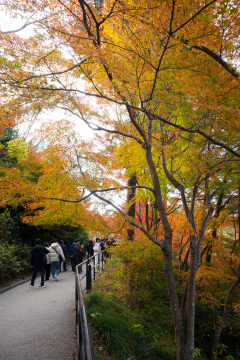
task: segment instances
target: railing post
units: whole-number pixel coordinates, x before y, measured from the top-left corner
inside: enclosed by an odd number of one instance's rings
[[[76,338],[78,335],[78,294],[77,281],[77,277],[75,273],[75,301],[76,317]]]
[[[91,278],[91,266],[89,263],[87,266],[86,282],[87,291],[91,291],[91,281],[92,283]]]

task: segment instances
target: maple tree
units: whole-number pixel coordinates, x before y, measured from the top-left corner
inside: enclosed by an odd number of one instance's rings
[[[23,117],[28,109],[36,115],[44,108],[60,108],[79,118],[95,130],[112,134],[115,141],[112,146],[123,154],[117,163],[126,167],[130,179],[134,175],[139,182],[130,189],[140,198],[151,199],[155,207],[156,224],[150,229],[111,200],[112,192],[130,187],[111,176],[111,166],[116,158],[114,150],[104,153],[94,152],[83,143],[79,145],[71,143],[71,148],[75,153],[75,165],[78,169],[78,174],[73,170],[69,176],[60,168],[72,163],[70,157],[61,159],[56,155],[60,149],[57,144],[47,149],[50,161],[41,180],[42,197],[61,200],[69,204],[88,200],[91,196],[110,205],[119,212],[130,226],[138,229],[163,251],[163,266],[169,297],[174,327],[178,359],[194,359],[194,333],[196,278],[201,259],[202,246],[207,226],[214,213],[214,205],[222,190],[217,185],[225,176],[229,191],[234,191],[235,184],[228,180],[229,172],[236,170],[239,163],[239,74],[238,70],[239,50],[239,1],[161,1],[105,1],[103,6],[95,8],[85,0],[19,1],[17,5],[11,0],[2,2],[13,17],[21,11],[26,16],[25,27],[33,23],[36,34],[26,38],[18,37],[18,31],[1,33],[2,46],[6,53],[1,58],[0,82],[8,100],[19,104]],[[168,211],[169,202],[175,198],[183,210],[185,230],[188,234],[189,250],[188,276],[181,305],[176,290],[172,261],[172,253],[175,237]],[[107,103],[118,104],[118,114],[114,116],[106,108]],[[87,159],[79,156],[81,152],[88,153]],[[236,274],[239,280],[239,268]],[[85,190],[81,195],[80,188]],[[85,166],[89,162],[91,168]]]
[[[104,232],[108,229],[108,225],[97,211],[92,210],[91,213],[88,209],[88,202],[82,203],[67,201],[68,198],[72,198],[79,193],[79,197],[81,197],[79,189],[82,185],[74,172],[76,166],[71,164],[71,154],[63,146],[63,142],[61,148],[56,145],[57,131],[52,123],[51,128],[47,127],[48,136],[51,136],[51,131],[55,130],[55,135],[49,141],[49,146],[36,151],[35,146],[25,143],[22,139],[18,138],[8,141],[2,154],[3,160],[0,166],[1,173],[0,180],[0,205],[3,209],[7,207],[15,209],[19,207],[26,211],[22,211],[21,218],[24,223],[43,228],[47,230],[59,226],[85,227],[85,229],[97,229]],[[64,198],[65,202],[60,204],[51,200],[58,192],[58,196]],[[38,143],[41,138],[43,142],[46,140],[41,129],[38,138]],[[64,124],[59,125],[59,131],[63,131],[64,126],[70,126],[69,121]],[[64,140],[62,135],[59,140]],[[66,165],[67,158],[68,160],[68,168]]]

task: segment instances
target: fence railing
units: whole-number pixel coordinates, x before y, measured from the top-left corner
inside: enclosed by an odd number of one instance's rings
[[[97,272],[103,269],[106,262],[106,249],[76,266],[75,277],[76,275],[76,299],[75,297],[76,305],[76,333],[78,356],[78,360],[95,360],[95,358],[90,328],[88,322],[86,310],[83,297],[83,292],[91,290],[92,285],[92,281],[95,280]],[[80,271],[86,263],[86,274],[82,275],[78,272]],[[86,276],[86,287],[82,290],[81,282]]]

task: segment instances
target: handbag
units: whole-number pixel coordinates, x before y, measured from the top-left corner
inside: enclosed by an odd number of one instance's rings
[[[60,253],[59,255],[55,248],[54,249],[58,256],[59,260],[62,260],[62,257]]]

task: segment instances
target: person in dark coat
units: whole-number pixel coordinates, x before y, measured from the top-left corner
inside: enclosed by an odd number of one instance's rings
[[[74,249],[75,243],[73,238],[70,238],[70,243],[68,245],[68,251],[70,258],[71,261],[72,271],[75,272],[74,262],[73,259],[74,253]]]
[[[87,257],[88,259],[94,255],[93,244],[92,240],[90,240],[88,244],[87,243],[86,248],[88,252]]]
[[[50,259],[49,254],[46,254],[46,257],[47,261],[45,265],[45,274],[46,276],[45,281],[49,280],[50,276],[51,267],[51,263]],[[49,243],[45,243],[44,246],[45,247],[49,250],[48,247],[49,249]]]
[[[105,249],[105,238],[103,238],[100,242],[101,251],[104,251]]]
[[[62,259],[60,259],[60,269],[62,269],[62,261],[63,263],[63,270],[66,271],[67,271],[66,267],[66,263],[67,247],[65,245],[63,240],[60,240],[60,245],[62,249],[65,259],[65,261],[64,263]]]
[[[82,244],[80,248],[79,245],[79,240],[77,239],[75,240],[74,251],[74,255],[73,257],[75,269],[76,272],[76,266],[80,264],[81,262],[82,264],[83,254],[83,246]],[[79,269],[80,271],[81,273],[81,269]]]
[[[44,288],[44,277],[45,265],[47,262],[46,256],[49,252],[49,250],[44,247],[45,246],[40,245],[41,240],[39,238],[35,240],[35,246],[32,248],[31,253],[31,268],[33,268],[33,272],[32,276],[31,283],[29,286],[30,288],[34,288],[34,284],[38,271],[40,271],[41,275],[41,279],[40,288]]]
[[[100,243],[101,251],[103,251],[107,248],[105,248],[105,243],[106,239],[104,238],[103,238]],[[104,260],[105,254],[106,253],[102,253],[101,258],[101,260]]]

